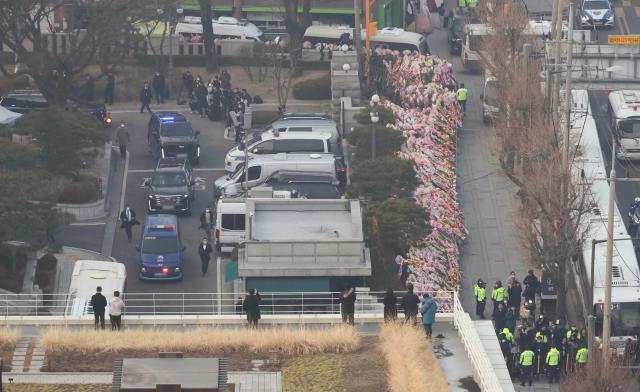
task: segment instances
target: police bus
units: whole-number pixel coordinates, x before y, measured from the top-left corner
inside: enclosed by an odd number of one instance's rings
[[[605,270],[609,187],[606,181],[600,180],[607,176],[603,157],[600,147],[596,125],[590,110],[587,92],[583,90],[573,92],[574,102],[586,109],[584,113],[574,114],[573,131],[581,136],[578,156],[574,159],[574,173],[581,178],[581,185],[589,187],[589,202],[591,210],[587,220],[588,226],[582,248],[582,263],[576,264],[577,270],[576,282],[581,289],[583,299],[586,303],[587,312],[596,316],[596,336],[601,336],[603,323]],[[612,264],[611,317],[611,346],[621,354],[627,337],[634,339],[640,332],[640,270],[634,246],[628,233],[617,205],[614,208],[614,243]]]
[[[127,278],[126,269],[123,263],[106,261],[92,260],[79,260],[75,262],[65,308],[65,315],[78,317],[93,313],[91,302],[91,298],[96,292],[98,286],[102,287],[102,294],[109,300],[113,295],[114,291],[124,292]]]
[[[611,129],[615,137],[617,143],[616,150],[616,157],[622,159],[640,159],[640,91],[634,90],[620,90],[610,92],[608,97],[609,105],[609,112],[611,124]]]

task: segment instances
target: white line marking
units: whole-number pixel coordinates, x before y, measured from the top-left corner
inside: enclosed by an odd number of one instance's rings
[[[122,187],[121,191],[120,208],[118,211],[118,218],[120,213],[124,208],[124,204],[126,189],[126,187],[128,171],[130,152],[128,151],[127,150],[124,168]]]
[[[213,172],[226,171],[226,169],[222,168],[195,168],[194,171],[199,172],[206,172],[208,171]],[[153,173],[155,169],[129,169],[128,172],[131,173]]]
[[[107,223],[105,222],[76,222],[69,225],[72,226],[97,226],[104,225]]]

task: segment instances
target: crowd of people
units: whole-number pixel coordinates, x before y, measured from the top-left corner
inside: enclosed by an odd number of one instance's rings
[[[511,272],[505,281],[506,287],[498,280],[494,285],[489,296],[493,304],[491,317],[508,370],[512,376],[520,376],[522,385],[531,385],[533,377],[546,375],[550,384],[558,381],[561,374],[577,371],[586,366],[588,359],[588,334],[585,328],[579,329],[575,324],[566,329],[558,320],[548,320],[542,310],[536,319],[536,296],[541,294],[541,283],[532,269],[523,280],[524,288],[517,278],[515,272]],[[474,294],[476,302],[476,316],[481,319],[485,319],[485,309],[487,298],[486,282],[479,278],[474,287]],[[629,340],[624,355],[628,363],[636,363],[639,353],[635,344]]]

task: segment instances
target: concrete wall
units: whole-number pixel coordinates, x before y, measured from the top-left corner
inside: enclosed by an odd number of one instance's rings
[[[333,53],[331,64],[331,79],[332,101],[332,112],[335,120],[340,120],[341,110],[341,98],[346,97],[350,97],[352,102],[356,104],[360,103],[360,82],[358,68],[357,56],[354,51],[346,52],[337,51]],[[345,64],[348,64],[350,69],[346,72],[343,68]]]

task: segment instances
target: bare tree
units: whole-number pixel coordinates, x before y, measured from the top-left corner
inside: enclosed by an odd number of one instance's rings
[[[218,68],[217,59],[217,55],[214,41],[212,19],[212,4],[211,0],[199,0],[201,16],[201,21],[203,28],[203,41],[205,53],[206,68],[209,73],[216,72]]]
[[[44,95],[52,103],[61,103],[72,93],[74,82],[90,65],[99,64],[103,74],[111,65],[120,63],[129,53],[134,37],[131,20],[127,17],[145,4],[126,0],[96,0],[74,1],[68,6],[62,5],[67,2],[53,2],[46,0],[0,0],[0,42],[15,54],[19,62],[26,67],[22,72],[30,75]],[[53,15],[56,8],[64,6],[68,12],[71,29],[63,33],[57,33],[53,27]],[[64,50],[53,50],[48,42],[58,42],[57,36],[62,34],[67,44]],[[61,76],[55,83],[50,79],[52,69],[60,70]],[[3,74],[10,73],[0,65]]]
[[[286,29],[289,35],[289,54],[292,60],[297,62],[302,56],[302,46],[304,34],[306,30],[311,24],[311,17],[310,12],[312,0],[283,0],[285,12],[284,19]]]
[[[490,70],[499,80],[499,113],[494,123],[500,157],[504,168],[519,185],[520,205],[517,225],[520,236],[533,261],[538,264],[557,265],[555,280],[558,286],[557,313],[560,319],[565,317],[565,299],[568,263],[581,252],[581,243],[588,230],[587,222],[590,211],[589,188],[579,185],[578,179],[570,173],[562,158],[564,148],[559,138],[560,131],[558,124],[545,110],[545,95],[539,75],[541,63],[532,59],[523,59],[520,54],[524,42],[537,45],[533,38],[523,34],[528,22],[525,10],[510,3],[495,1],[488,1],[483,15],[491,33],[484,38],[480,53],[484,67]]]
[[[268,47],[270,51],[270,56],[272,65],[273,73],[272,73],[278,98],[279,110],[282,114],[285,111],[293,80],[299,65],[300,57],[293,56],[285,54],[285,48],[280,45],[273,45]],[[292,42],[289,42],[289,53],[296,49],[291,47]]]

